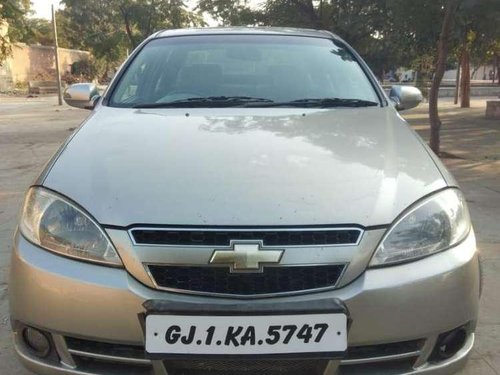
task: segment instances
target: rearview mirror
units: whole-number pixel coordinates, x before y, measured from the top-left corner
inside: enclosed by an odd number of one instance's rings
[[[389,94],[390,99],[394,102],[395,108],[399,111],[410,109],[415,107],[419,105],[423,100],[423,96],[421,92],[418,88],[411,86],[392,86],[391,90]]]
[[[96,104],[100,98],[99,92],[95,84],[89,83],[78,83],[68,86],[64,92],[64,96],[63,97],[66,103],[71,106],[82,109],[93,109]]]

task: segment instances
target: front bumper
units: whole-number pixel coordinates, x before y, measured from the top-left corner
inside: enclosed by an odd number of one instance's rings
[[[167,303],[208,304],[233,304],[233,299],[182,295],[150,289],[139,282],[122,269],[109,268],[67,259],[40,249],[27,241],[21,235],[16,235],[11,271],[10,295],[11,317],[13,321],[16,349],[24,365],[38,374],[124,374],[126,369],[141,365],[146,374],[165,374],[165,363],[132,357],[128,358],[97,352],[68,349],[68,338],[76,338],[98,343],[113,343],[118,346],[141,348],[143,344],[143,331],[137,315],[144,313],[143,302],[152,299],[163,300]],[[381,372],[380,363],[388,366],[382,373],[402,374],[406,373],[449,374],[462,368],[473,345],[474,335],[470,332],[464,345],[452,358],[432,364],[428,360],[439,334],[467,324],[473,329],[476,322],[480,287],[478,261],[473,233],[466,240],[454,248],[418,261],[386,268],[369,269],[349,285],[333,291],[268,299],[247,301],[253,303],[307,302],[320,299],[337,298],[346,304],[352,320],[348,338],[350,348],[374,348],[369,356],[329,364],[331,372],[335,373],[337,366],[340,374]],[[38,359],[27,350],[16,330],[22,324],[40,328],[52,334],[60,361],[54,362]],[[375,349],[384,345],[420,341],[418,350],[381,356]],[[86,355],[94,361],[91,366],[78,360]],[[399,366],[409,361],[409,367]],[[131,373],[139,374],[135,368]]]

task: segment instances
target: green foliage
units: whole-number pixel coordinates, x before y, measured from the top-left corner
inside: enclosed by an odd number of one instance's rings
[[[64,43],[74,48],[88,50],[94,55],[101,76],[106,76],[108,71],[116,69],[129,51],[136,47],[142,40],[156,31],[167,28],[178,28],[203,24],[201,15],[190,11],[186,8],[184,2],[180,0],[112,0],[104,2],[100,0],[61,0],[65,8],[58,13],[59,29],[59,35],[64,35],[65,39]]]
[[[256,11],[250,8],[247,0],[238,0],[234,1],[226,0],[199,0],[196,10],[208,14],[222,25],[228,26],[233,25],[255,25],[263,23],[264,19],[264,16],[262,12],[258,10]]]
[[[87,46],[94,50],[97,55],[102,55],[102,51],[108,51],[112,45],[123,50],[136,47],[142,40],[156,31],[169,28],[178,28],[204,24],[200,15],[189,11],[185,6],[184,1],[178,0],[110,0],[106,2],[99,0],[62,0],[65,7],[63,14],[67,19],[72,27],[67,30],[71,35],[71,42]]]
[[[457,25],[455,35],[458,45],[454,52],[457,57],[465,50],[470,54],[472,66],[477,66],[491,62],[495,56],[500,56],[500,52],[495,46],[500,43],[500,1],[496,0],[463,0],[461,11],[457,20]]]
[[[387,17],[388,7],[386,0],[333,0],[329,1],[295,0],[269,0],[265,2],[257,9],[250,8],[245,0],[236,2],[225,0],[199,0],[199,7],[202,11],[206,11],[223,25],[259,25],[312,28],[329,30],[334,32],[350,42],[357,50],[361,52],[375,70],[379,72],[395,67],[398,61],[395,57],[397,50],[391,47],[390,31],[391,19]]]
[[[427,56],[436,56],[437,44],[441,30],[443,11],[445,0],[431,0],[409,1],[388,0],[388,4],[389,14],[392,21],[391,29],[385,31],[391,40],[392,47],[399,51],[400,64],[408,66],[415,65],[415,59],[423,60],[424,64],[420,61],[416,62],[423,67],[429,66]]]
[[[132,48],[136,46],[144,39],[156,31],[163,29],[182,28],[182,27],[195,26],[203,24],[202,16],[191,12],[185,7],[184,1],[178,0],[171,0],[167,1],[161,0],[114,0],[115,5],[119,11]]]
[[[330,30],[342,37],[355,47],[379,76],[385,71],[401,66],[405,66],[419,71],[422,79],[430,79],[433,73],[437,54],[437,46],[441,29],[445,0],[318,0],[266,0],[257,8],[250,8],[247,1],[211,0],[199,0],[198,5],[199,9],[208,13],[223,25],[250,25],[283,26],[313,28]],[[473,48],[478,60],[484,61],[491,59],[494,43],[500,30],[500,0],[461,0],[458,14],[454,23],[450,47],[456,49],[463,39],[464,31],[460,31],[464,24],[473,24],[476,35]],[[457,58],[452,53],[448,65],[452,67]]]
[[[97,78],[101,72],[100,73],[99,67],[99,63],[92,59],[86,59],[75,62],[71,65],[71,71],[66,73],[62,76],[62,80],[67,84],[70,84],[84,82],[90,82]]]
[[[393,20],[390,16],[391,10],[387,1],[383,0],[358,1],[352,0],[338,0],[329,2],[324,8],[322,18],[329,14],[328,19],[332,19],[331,24],[327,24],[328,28],[343,38],[355,47],[364,57],[377,75],[381,76],[384,71],[397,68],[400,57],[398,54],[399,50],[394,47],[394,42],[392,38]]]
[[[71,69],[71,74],[76,75],[83,76],[87,78],[89,79],[87,80],[92,80],[97,77],[97,73],[98,73],[94,63],[90,60],[85,59],[83,60],[77,61],[72,64]]]
[[[26,19],[25,15],[29,12],[30,0],[0,0],[0,28],[5,27],[6,23],[8,26],[8,30],[6,35],[0,32],[0,65],[11,52],[11,44],[22,39],[27,29],[25,23]]]
[[[444,0],[262,0],[257,6],[248,0],[198,0],[194,10],[189,10],[183,0],[62,0],[63,9],[57,12],[58,38],[60,47],[90,50],[96,59],[95,63],[101,73],[114,68],[121,63],[127,52],[137,46],[144,38],[160,29],[176,28],[205,25],[203,15],[208,15],[224,26],[237,25],[254,25],[316,28],[329,30],[342,37],[355,47],[367,61],[377,75],[382,76],[383,72],[403,66],[417,70],[421,79],[430,79],[434,71],[437,53],[437,44],[442,26]],[[500,0],[459,0],[460,6],[454,21],[452,35],[448,42],[452,52],[448,60],[448,67],[455,67],[462,48],[467,48],[474,66],[500,60]],[[28,43],[52,44],[53,40],[50,21],[26,18],[29,7],[29,0],[0,0],[0,17],[10,23],[9,36],[10,42],[21,41]],[[10,50],[7,38],[0,36],[0,62]]]
[[[25,33],[20,41],[29,44],[53,45],[54,42],[53,37],[53,32],[52,25],[50,21],[44,19],[34,18],[27,18],[25,21],[26,29]]]
[[[72,48],[86,50],[90,50],[96,58],[105,60],[110,64],[117,62],[125,56],[126,52],[126,37],[124,33],[121,29],[121,21],[117,10],[109,6],[108,3],[96,0],[83,1],[77,0],[63,0],[64,8],[60,13],[65,20],[63,24],[59,24],[59,35],[65,35]]]

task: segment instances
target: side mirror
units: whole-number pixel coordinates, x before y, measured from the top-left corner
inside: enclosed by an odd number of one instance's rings
[[[71,106],[82,109],[93,109],[97,103],[100,98],[99,92],[95,84],[89,83],[79,83],[68,86],[64,92],[63,97],[66,103]]]
[[[395,108],[399,111],[410,109],[415,107],[419,105],[423,100],[423,96],[421,92],[418,88],[411,86],[392,86],[391,90],[389,94],[390,99],[395,103]]]

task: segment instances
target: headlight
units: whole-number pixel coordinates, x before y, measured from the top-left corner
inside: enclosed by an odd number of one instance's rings
[[[458,189],[453,188],[442,191],[435,194],[412,207],[397,220],[383,238],[371,261],[370,266],[377,266],[391,264],[420,258],[446,249],[457,244],[467,236],[471,227],[469,214],[464,197]]]
[[[28,192],[25,201],[20,222],[21,233],[31,242],[45,249],[67,256],[110,265],[121,265],[122,263],[116,251],[106,235],[96,222],[80,208],[61,196],[46,189],[38,187],[33,187]]]

